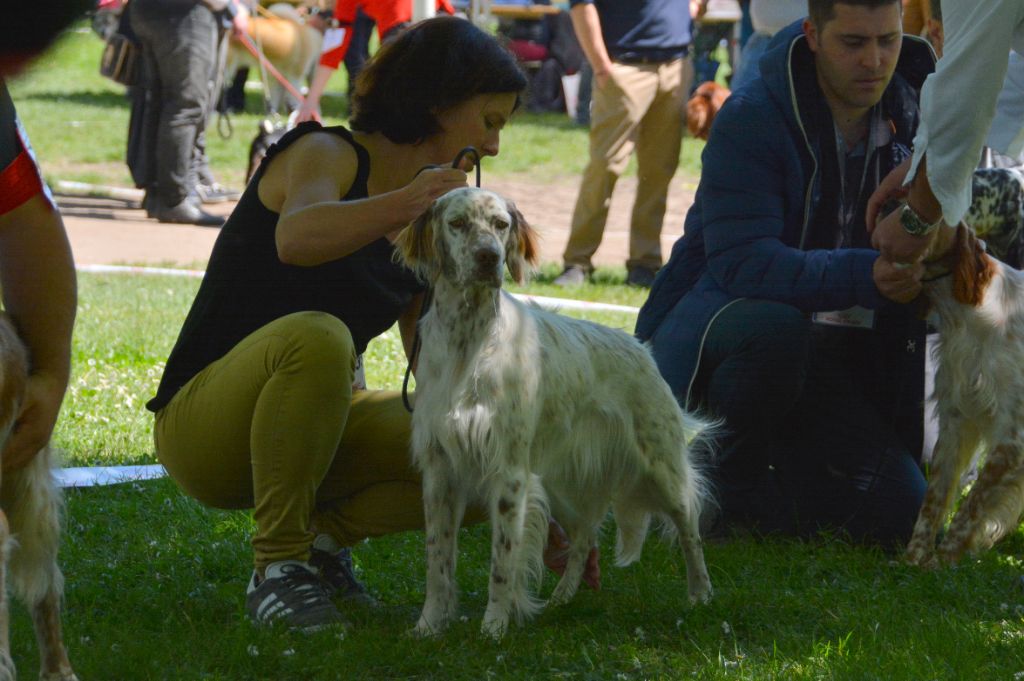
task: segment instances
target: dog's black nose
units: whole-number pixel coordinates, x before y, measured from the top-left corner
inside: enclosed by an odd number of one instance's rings
[[[497,251],[483,247],[475,252],[474,256],[476,264],[481,268],[490,268],[496,266],[499,259],[499,255]]]

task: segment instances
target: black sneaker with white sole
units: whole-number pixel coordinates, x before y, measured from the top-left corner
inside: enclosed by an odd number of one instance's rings
[[[282,624],[293,630],[314,631],[334,626],[347,626],[347,621],[331,601],[316,573],[306,564],[300,561],[288,560],[269,564],[262,579],[254,572],[247,590],[246,607],[250,620],[259,625]]]
[[[311,549],[309,565],[318,575],[325,590],[329,595],[351,603],[367,606],[377,606],[378,602],[369,592],[365,586],[356,578],[350,549],[346,547],[334,552],[317,548],[315,544]]]

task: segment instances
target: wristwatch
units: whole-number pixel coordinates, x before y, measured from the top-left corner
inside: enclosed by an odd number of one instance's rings
[[[941,217],[933,223],[928,223],[923,219],[911,208],[909,204],[904,204],[899,216],[900,223],[907,233],[916,236],[924,236],[929,234],[937,228],[942,221]]]

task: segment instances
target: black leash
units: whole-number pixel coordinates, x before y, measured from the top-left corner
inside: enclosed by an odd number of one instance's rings
[[[402,385],[402,397],[403,405],[410,414],[414,411],[408,396],[408,386],[413,366],[417,359],[421,345],[421,338],[419,332],[419,323],[428,311],[432,301],[432,290],[428,283],[414,333],[413,344]],[[475,147],[469,146],[459,151],[452,164],[451,168],[458,168],[462,160],[468,155],[472,155],[476,176],[476,187],[481,188],[481,172],[480,155]],[[417,171],[417,175],[424,170],[430,168],[436,168],[441,166],[430,165],[424,167]]]

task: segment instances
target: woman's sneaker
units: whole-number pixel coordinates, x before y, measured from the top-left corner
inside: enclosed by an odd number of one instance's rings
[[[332,538],[326,535],[319,535],[314,541],[310,552],[309,564],[319,577],[324,588],[328,595],[336,597],[348,602],[372,607],[378,605],[377,601],[356,577],[350,547],[339,548]]]
[[[253,622],[260,625],[273,624],[283,624],[294,630],[315,631],[332,626],[347,626],[347,621],[327,595],[317,574],[305,563],[293,560],[272,563],[266,567],[265,576],[261,578],[254,572],[247,590],[246,603],[247,612]]]

